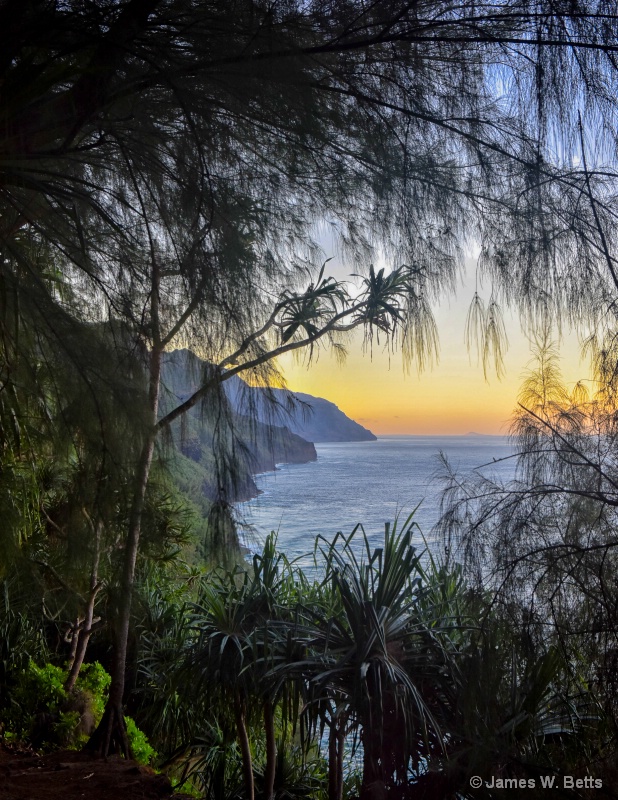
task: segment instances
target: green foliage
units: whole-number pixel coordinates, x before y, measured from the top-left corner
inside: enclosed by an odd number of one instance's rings
[[[147,765],[151,763],[156,757],[156,753],[153,747],[151,747],[145,734],[137,727],[135,721],[130,717],[126,715],[125,719],[127,731],[132,753],[135,760],[139,763]]]
[[[188,520],[176,498],[148,483],[154,442],[160,430],[199,402],[211,412],[214,502],[207,535],[233,534],[228,506],[238,495],[240,449],[221,385],[243,369],[262,382],[276,375],[275,356],[304,346],[311,355],[322,340],[341,351],[348,331],[359,326],[391,343],[399,336],[405,357],[422,365],[436,355],[437,339],[429,302],[457,283],[463,240],[481,244],[480,265],[494,280],[496,295],[518,304],[528,320],[564,316],[583,325],[602,323],[614,300],[615,177],[604,161],[616,146],[616,20],[604,2],[420,3],[365,2],[196,3],[152,2],[24,3],[0,3],[2,122],[0,129],[0,529],[0,570],[22,560],[35,570],[39,599],[49,620],[89,618],[100,588],[116,596],[120,636],[110,719],[119,721],[135,568],[141,555],[172,561],[187,544]],[[203,593],[204,635],[198,639],[202,682],[237,666],[243,695],[235,697],[237,717],[251,716],[266,696],[277,703],[293,683],[278,672],[293,648],[280,642],[280,607],[249,578],[247,591]],[[401,613],[411,599],[408,586],[398,607],[381,606],[360,574],[331,581],[332,623],[341,647],[337,657],[325,652],[325,672],[342,674],[345,638],[355,657],[367,653],[369,682],[384,678],[422,709],[425,699],[386,642],[425,654]],[[195,342],[213,365],[170,410],[158,406],[161,355],[166,348]],[[347,263],[360,264],[362,286],[357,297],[313,266],[322,256],[316,234],[324,220],[332,227]],[[473,312],[484,357],[499,363],[504,337],[496,300]],[[352,673],[366,708],[350,710],[350,720],[383,713],[364,678]],[[586,162],[587,132],[592,131],[602,153]],[[381,254],[397,263],[390,272],[371,266]],[[299,692],[311,678],[298,677],[293,691]],[[262,601],[253,615],[247,603]]]
[[[27,742],[44,749],[59,747],[77,749],[84,745],[89,736],[83,731],[82,720],[87,718],[89,726],[98,724],[103,715],[111,677],[98,662],[89,663],[82,666],[75,688],[70,694],[65,691],[64,686],[68,674],[67,670],[50,663],[39,666],[32,660],[15,675],[8,708],[0,716],[2,735],[8,741]],[[136,761],[148,765],[156,756],[145,735],[131,718],[127,717],[127,731]]]
[[[59,746],[74,749],[78,748],[86,740],[81,736],[76,736],[76,732],[79,726],[81,717],[79,711],[69,711],[65,712],[60,712],[58,721],[54,723],[51,728],[55,740]],[[45,741],[41,744],[45,745]]]
[[[92,709],[97,723],[102,716],[104,711],[106,695],[111,681],[111,676],[105,670],[99,662],[93,662],[82,665],[76,685],[77,689],[88,693],[91,699]]]
[[[83,684],[78,680],[74,693],[70,696],[63,690],[68,671],[49,663],[39,667],[32,661],[14,677],[15,684],[9,694],[9,704],[2,716],[4,735],[19,741],[29,742],[38,747],[58,747],[79,748],[86,740],[80,725],[83,714],[92,714],[96,722],[102,717],[105,700],[103,692],[109,682],[109,678],[99,664],[87,665],[90,679],[86,678]],[[81,710],[73,709],[72,705],[78,705]]]
[[[48,663],[40,668],[31,660],[25,669],[21,671],[18,681],[11,698],[12,706],[8,721],[10,726],[18,735],[26,737],[30,735],[36,714],[40,711],[53,714],[59,711],[62,702],[66,697],[63,686],[66,675],[65,671],[61,668]]]
[[[36,595],[28,591],[25,575],[19,584],[14,574],[11,579],[5,579],[0,585],[0,716],[10,703],[11,686],[14,682],[15,676],[27,669],[30,660],[44,661],[49,658],[50,648],[45,635],[45,626],[40,614],[40,608],[36,603]]]
[[[238,713],[241,709],[249,736],[256,793],[263,792],[268,769],[266,704],[272,706],[276,742],[275,797],[326,797],[330,774],[339,768],[335,760],[327,762],[329,738],[341,734],[346,745],[338,752],[348,794],[376,779],[395,791],[406,791],[409,779],[445,797],[457,791],[465,798],[470,775],[499,769],[518,776],[522,759],[530,770],[575,768],[596,740],[591,723],[598,715],[594,699],[550,640],[531,643],[519,627],[513,627],[490,595],[476,592],[467,584],[461,566],[441,564],[415,547],[423,539],[411,520],[387,529],[383,546],[372,548],[362,529],[318,543],[318,570],[310,579],[278,553],[273,535],[250,563],[196,580],[197,603],[184,603],[180,594],[150,593],[151,620],[143,630],[144,651],[141,656],[142,706],[140,712],[158,750],[168,757],[179,780],[189,780],[209,798],[234,797],[243,791],[243,762],[239,740]],[[371,750],[384,766],[381,774],[365,762],[362,776],[350,768],[354,746],[363,741],[363,762]]]
[[[136,759],[150,764],[159,752],[178,780],[210,800],[241,797],[245,783],[239,735],[239,711],[249,738],[255,791],[264,792],[268,774],[274,774],[275,798],[326,798],[332,770],[343,769],[345,791],[350,797],[372,779],[403,792],[410,776],[425,790],[466,795],[469,776],[498,769],[519,776],[523,760],[529,770],[574,768],[598,746],[604,722],[597,697],[550,639],[533,642],[490,595],[471,590],[460,567],[439,563],[421,550],[423,540],[412,519],[387,527],[383,544],[374,548],[360,526],[347,536],[318,540],[318,570],[309,577],[278,552],[274,534],[250,563],[202,576],[194,570],[178,581],[161,569],[144,578],[135,602],[137,687],[135,714],[148,738],[127,718],[127,734]],[[6,708],[0,714],[4,739],[29,741],[41,747],[79,747],[86,739],[79,725],[84,708],[97,722],[103,713],[110,677],[98,662],[83,664],[74,694],[64,693],[66,671],[50,663],[40,666],[33,659],[11,669]],[[345,745],[334,760],[329,757],[329,739],[342,734]],[[371,753],[383,753],[381,774],[363,760]],[[272,730],[276,743],[275,760],[268,754],[267,733]],[[363,741],[363,752],[352,761],[354,746]],[[272,709],[272,729],[265,710]]]
[[[282,738],[277,749],[277,754],[274,785],[275,798],[301,800],[327,800],[327,761],[314,749],[309,754],[298,744]],[[256,766],[256,786],[258,793],[263,785],[264,773],[263,763]]]
[[[179,779],[172,776],[171,782],[174,792],[179,793],[193,797],[199,800],[204,796],[202,791],[194,786],[190,781],[182,781]]]

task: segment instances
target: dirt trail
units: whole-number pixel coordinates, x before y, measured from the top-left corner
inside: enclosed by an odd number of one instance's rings
[[[42,755],[11,750],[0,745],[0,800],[130,800],[165,800],[169,798],[184,800],[187,796],[173,793],[169,779],[163,775],[157,775],[149,768],[116,756],[104,760],[85,753],[65,751]]]

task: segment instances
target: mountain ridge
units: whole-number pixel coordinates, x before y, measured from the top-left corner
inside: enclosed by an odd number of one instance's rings
[[[255,497],[260,493],[253,478],[257,473],[275,471],[277,463],[306,463],[318,459],[313,441],[364,441],[376,438],[372,433],[349,418],[328,400],[285,390],[251,386],[235,375],[222,385],[228,403],[197,404],[182,417],[171,424],[169,433],[174,452],[171,461],[177,482],[198,504],[212,502],[223,496],[228,502],[241,502]],[[211,365],[188,350],[176,350],[165,355],[162,371],[161,416],[192,395],[206,379]]]
[[[309,442],[319,443],[330,442],[371,441],[378,439],[372,432],[349,417],[330,400],[286,389],[256,386],[251,386],[237,374],[223,384],[225,393],[234,411],[244,416],[251,416],[265,424],[285,428]],[[175,384],[175,394],[180,400],[184,400],[197,389],[200,384],[198,373],[204,374],[210,365],[187,349],[168,352],[164,367],[164,383],[166,376]]]

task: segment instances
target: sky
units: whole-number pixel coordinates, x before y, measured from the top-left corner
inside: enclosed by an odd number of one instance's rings
[[[363,352],[362,333],[357,331],[349,346],[345,363],[340,365],[333,354],[324,349],[309,366],[290,354],[278,361],[289,389],[325,398],[333,402],[346,414],[378,435],[401,434],[432,435],[464,435],[470,432],[499,435],[508,433],[509,421],[515,408],[522,379],[532,360],[531,344],[522,331],[517,318],[507,310],[504,315],[509,345],[504,361],[505,373],[500,381],[490,369],[486,380],[475,353],[468,353],[463,341],[467,312],[474,293],[473,268],[470,261],[467,274],[456,296],[444,299],[434,311],[440,337],[440,362],[419,376],[415,368],[405,375],[400,352],[388,353],[374,345],[373,353]],[[580,347],[575,334],[567,333],[560,344],[561,366],[565,382],[570,386],[589,372],[586,363],[580,360]],[[335,268],[334,275],[342,277],[340,268]]]

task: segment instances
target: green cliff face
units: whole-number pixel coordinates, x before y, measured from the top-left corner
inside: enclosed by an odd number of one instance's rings
[[[277,463],[303,463],[318,459],[314,445],[290,431],[287,427],[265,423],[238,412],[224,392],[216,396],[207,397],[202,405],[191,409],[184,418],[171,425],[168,442],[171,446],[169,460],[173,471],[179,474],[182,483],[208,500],[223,496],[229,502],[238,502],[257,496],[258,491],[252,476],[257,473],[274,470]],[[171,406],[188,397],[200,384],[208,365],[188,351],[175,351],[166,358],[162,374],[162,414]]]

